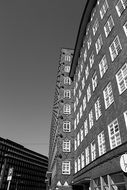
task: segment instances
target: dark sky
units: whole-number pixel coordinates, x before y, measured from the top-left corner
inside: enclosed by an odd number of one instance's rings
[[[68,48],[74,48],[78,30],[81,17],[84,7],[84,0],[0,0],[0,136],[18,142],[26,147],[45,155],[48,155],[49,132],[50,128],[51,119],[57,70],[61,47]]]

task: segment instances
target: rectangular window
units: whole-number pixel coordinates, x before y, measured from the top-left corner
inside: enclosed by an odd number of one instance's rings
[[[85,164],[85,156],[83,151],[81,154],[81,168],[84,168]]]
[[[62,174],[69,175],[70,173],[70,161],[66,161],[62,162]]]
[[[87,56],[87,51],[86,48],[83,55],[84,59],[84,62],[86,62]]]
[[[85,85],[85,78],[83,76],[82,81],[82,91],[84,89]]]
[[[98,146],[99,152],[99,156],[103,155],[106,151],[105,141],[104,132],[103,130],[98,136]]]
[[[126,126],[127,129],[127,111],[125,111],[124,113],[124,117]]]
[[[127,21],[123,26],[124,31],[127,38]]]
[[[76,110],[76,100],[74,103],[74,113]]]
[[[78,149],[77,148],[77,139],[75,137],[74,142],[74,150]]]
[[[71,91],[67,89],[65,90],[64,91],[64,98],[71,98]]]
[[[122,48],[118,35],[117,35],[109,47],[110,57],[111,55],[111,60],[114,61],[114,60],[118,55],[120,52]]]
[[[80,171],[81,167],[81,163],[80,156],[78,158],[78,171]]]
[[[83,101],[83,111],[85,111],[86,107],[86,96],[84,96]]]
[[[119,71],[118,71],[116,75],[116,79],[119,91],[119,94],[122,94],[127,88],[127,63],[125,63]]]
[[[119,0],[115,7],[118,15],[120,17],[126,8],[127,4],[127,1],[125,0]]]
[[[90,58],[89,56],[90,67],[91,69],[94,63],[94,53],[92,51]]]
[[[87,44],[88,50],[89,50],[92,43],[92,41],[91,36],[90,36],[87,42]]]
[[[79,122],[79,111],[77,114],[77,126]]]
[[[75,160],[75,172],[76,174],[78,170],[77,169],[77,160]]]
[[[82,104],[80,107],[80,119],[82,116]]]
[[[63,141],[63,152],[70,152],[70,144],[71,146],[70,140],[67,139]]]
[[[79,100],[81,98],[81,94],[82,94],[81,90],[79,88]]]
[[[109,7],[108,4],[107,0],[105,0],[103,5],[100,10],[100,16],[102,20],[107,11]]]
[[[108,129],[110,144],[110,148],[112,149],[120,145],[121,144],[121,140],[119,128],[118,121],[116,118],[115,120],[108,125]]]
[[[90,162],[89,147],[88,146],[85,150],[86,163],[87,166]]]
[[[89,128],[91,129],[93,125],[93,113],[92,109],[89,113]]]
[[[107,21],[104,27],[105,36],[108,37],[109,33],[110,33],[114,26],[114,22],[112,16],[110,16]]]
[[[93,35],[95,35],[99,26],[99,22],[98,19],[96,19],[92,28],[93,31]]]
[[[70,66],[65,66],[64,69],[65,72],[69,73],[70,71]]]
[[[107,109],[114,101],[114,99],[112,89],[111,82],[109,82],[105,89],[103,91],[104,100],[105,104],[105,109]]]
[[[102,36],[100,35],[97,40],[95,44],[96,51],[97,55],[101,49],[102,45],[103,45]]]
[[[91,144],[91,159],[92,161],[96,159],[96,145],[94,140]]]
[[[91,97],[91,92],[90,83],[87,89],[87,100],[89,103],[89,101]]]
[[[83,125],[80,130],[80,136],[81,142],[82,142],[84,138],[83,131]]]
[[[77,106],[79,102],[78,97],[76,97],[76,106]]]
[[[81,75],[81,73],[79,69],[78,76],[78,81],[80,81]]]
[[[89,75],[89,69],[88,64],[85,70],[85,71],[86,81]]]
[[[102,115],[101,110],[100,98],[99,97],[95,103],[95,115],[97,121],[101,115]]]
[[[88,123],[87,118],[84,122],[84,131],[85,137],[88,133]]]
[[[99,64],[100,75],[101,77],[101,79],[106,71],[107,71],[108,67],[106,56],[107,55],[104,55]]]
[[[64,77],[64,84],[66,84],[70,85],[71,83],[71,79],[68,77]]]
[[[80,134],[78,132],[77,137],[77,146],[81,145],[80,144]]]
[[[66,114],[71,114],[71,106],[69,104],[65,104],[63,108],[63,113]]]
[[[92,82],[93,92],[97,86],[98,81],[97,78],[97,73],[95,72],[92,78]]]
[[[71,122],[69,121],[64,121],[63,124],[63,132],[71,132]]]
[[[76,122],[76,118],[74,121],[74,131],[77,127]]]

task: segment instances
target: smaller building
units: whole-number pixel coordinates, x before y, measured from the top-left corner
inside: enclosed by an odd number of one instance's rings
[[[10,185],[9,190],[15,190],[13,189],[24,190],[45,190],[46,188],[45,179],[45,175],[47,170],[48,162],[48,158],[45,156],[28,149],[23,146],[12,141],[7,139],[0,138],[0,189],[3,190],[7,189],[9,181],[8,175],[10,170],[12,178],[10,182]]]

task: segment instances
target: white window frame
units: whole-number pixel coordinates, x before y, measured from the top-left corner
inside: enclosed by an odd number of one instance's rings
[[[86,79],[86,81],[89,75],[89,68],[87,64],[85,71],[85,75]]]
[[[70,100],[71,96],[71,91],[69,89],[65,89],[67,90],[64,90],[64,98],[69,98]]]
[[[89,147],[86,147],[85,150],[85,156],[86,164],[87,166],[90,162],[90,158]]]
[[[68,139],[64,139],[63,142],[63,152],[70,152],[71,150],[71,141]]]
[[[63,161],[62,164],[62,174],[66,175],[70,175],[70,161]]]
[[[63,113],[66,114],[71,114],[71,105],[69,104],[64,104],[63,109]]]
[[[105,104],[105,109],[106,109],[114,102],[114,98],[112,89],[111,82],[109,82],[103,91],[103,95]]]
[[[92,84],[93,90],[94,92],[97,86],[98,82],[98,80],[97,73],[95,72],[93,75],[92,80]]]
[[[97,17],[92,28],[93,32],[94,37],[98,29],[99,25],[99,23],[98,19]]]
[[[127,4],[127,2],[123,0],[119,0],[116,5],[115,7],[118,15],[120,17],[126,8]]]
[[[91,144],[91,161],[92,161],[96,159],[96,145],[95,141],[92,141]]]
[[[93,112],[92,108],[91,111],[89,113],[89,128],[91,129],[92,128],[94,124]]]
[[[81,104],[80,109],[80,118],[81,118],[83,114],[83,109]]]
[[[100,134],[99,132],[98,139],[98,146],[99,152],[99,156],[103,155],[106,151],[105,139],[104,132],[103,130]]]
[[[119,36],[117,35],[109,47],[109,50],[112,62],[115,60],[115,59],[119,54],[122,49],[122,47],[120,41]]]
[[[109,7],[107,0],[105,0],[104,4],[103,5],[100,10],[100,15],[101,19],[103,19],[105,14],[106,14],[107,11]]]
[[[71,84],[71,79],[70,78],[66,76],[65,78],[64,76],[64,84],[72,85]]]
[[[78,170],[77,169],[77,160],[75,160],[75,172],[76,174]]]
[[[71,132],[71,122],[69,121],[64,121],[63,124],[63,132]]]
[[[108,131],[110,144],[110,148],[113,149],[121,144],[121,139],[119,126],[118,121],[116,118],[115,120],[111,122],[108,126]]]
[[[77,128],[76,117],[74,120],[74,130]]]
[[[100,98],[100,96],[95,103],[95,116],[97,121],[102,114],[101,111],[101,107]]]
[[[80,133],[78,131],[77,138],[77,148],[80,144]]]
[[[102,47],[103,43],[102,37],[101,34],[100,34],[95,44],[96,52],[98,54]]]
[[[87,102],[86,98],[86,94],[83,99],[83,111],[85,111],[86,107],[86,100]]]
[[[107,71],[108,67],[106,56],[107,55],[104,55],[101,60],[99,64],[100,75],[101,77],[102,78],[106,71]]]
[[[88,133],[88,122],[87,118],[84,122],[84,135],[86,136]]]
[[[86,62],[87,56],[87,50],[86,48],[83,55],[84,61],[85,62]]]
[[[104,29],[105,35],[107,38],[109,34],[113,28],[115,24],[114,23],[113,18],[110,14],[110,16],[107,21],[105,25],[104,24]]]
[[[85,166],[85,155],[84,150],[81,154],[81,168],[84,168]]]
[[[83,125],[80,130],[80,137],[81,143],[84,139],[84,134],[83,131],[84,133],[83,127]]]
[[[87,90],[87,101],[88,103],[91,97],[91,88],[89,83]]]
[[[82,91],[84,89],[85,85],[85,78],[83,76],[82,81]]]
[[[92,52],[89,58],[90,66],[91,69],[94,63],[94,53]]]
[[[64,71],[67,73],[71,72],[70,71],[70,67],[71,66],[67,65],[64,67]]]
[[[127,63],[125,63],[119,70],[116,74],[116,79],[119,92],[120,96],[127,88]]]
[[[123,26],[124,31],[127,38],[127,20]]]

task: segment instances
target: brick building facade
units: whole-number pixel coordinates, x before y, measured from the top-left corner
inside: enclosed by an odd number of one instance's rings
[[[73,189],[120,189],[120,190],[127,189],[127,112],[127,0],[90,0],[86,3],[84,12],[82,17],[75,47],[71,69],[69,76],[71,77],[74,82],[74,162]]]
[[[57,189],[62,189],[64,188],[68,190],[72,189],[71,185],[72,181],[73,171],[73,162],[72,158],[73,154],[73,125],[72,114],[73,108],[72,110],[73,102],[73,85],[70,78],[68,77],[70,70],[72,59],[73,54],[73,50],[67,49],[62,49],[61,51],[56,83],[55,94],[53,109],[50,134],[49,156],[49,162],[47,175],[48,181],[48,189],[56,190]]]

